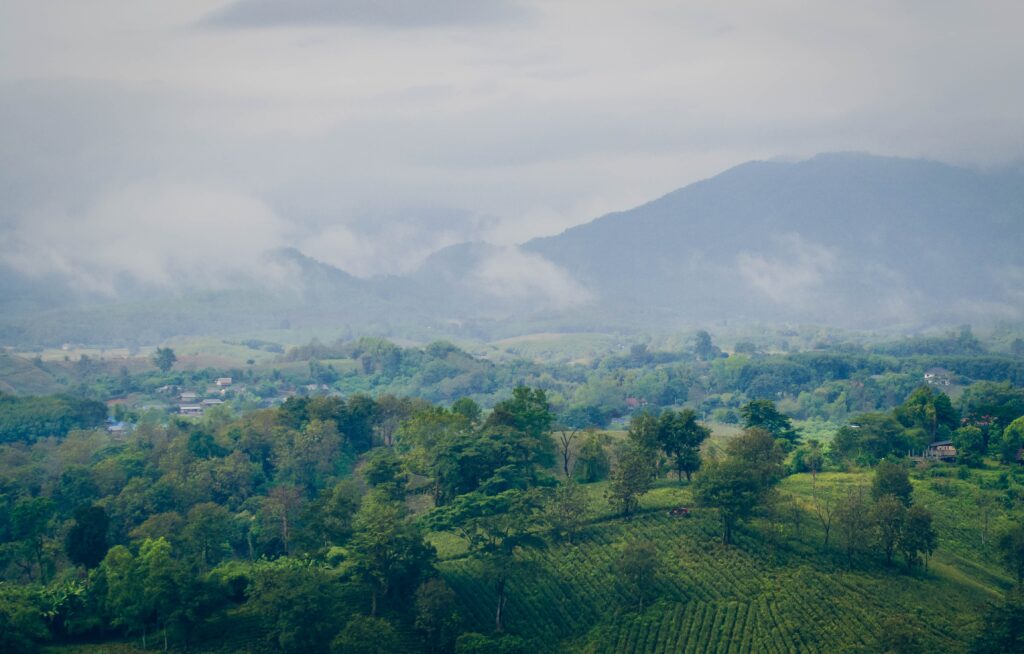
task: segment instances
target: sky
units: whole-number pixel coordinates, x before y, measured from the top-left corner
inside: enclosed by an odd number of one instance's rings
[[[215,284],[232,270],[258,270],[262,251],[288,245],[359,276],[410,271],[440,247],[472,239],[510,246],[642,203],[750,159],[804,158],[823,151],[849,150],[934,159],[981,168],[1002,165],[1024,157],[1024,48],[1024,5],[1018,1],[733,1],[323,0],[3,1],[0,13],[0,260],[32,274],[63,273],[90,290],[110,289],[117,275],[128,273],[146,282]]]

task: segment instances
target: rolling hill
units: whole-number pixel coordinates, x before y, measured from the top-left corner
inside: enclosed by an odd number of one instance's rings
[[[820,155],[801,162],[762,161],[746,163],[633,209],[609,214],[555,236],[532,240],[516,248],[469,242],[441,249],[408,275],[359,278],[286,247],[266,254],[262,265],[283,271],[285,281],[270,289],[247,279],[227,280],[221,289],[179,288],[173,291],[135,286],[127,279],[116,297],[77,294],[54,278],[32,281],[9,269],[0,270],[0,343],[53,345],[66,340],[97,343],[151,342],[177,335],[204,333],[226,334],[286,326],[346,326],[357,332],[428,338],[447,335],[499,338],[540,331],[646,330],[721,321],[826,324],[843,327],[916,329],[973,322],[1024,320],[1024,173],[1019,168],[979,171],[928,161],[841,153]]]

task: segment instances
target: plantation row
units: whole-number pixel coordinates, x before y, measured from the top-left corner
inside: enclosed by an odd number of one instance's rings
[[[905,619],[912,620],[931,651],[962,651],[962,634],[974,618],[962,618],[956,608],[979,598],[930,577],[908,577],[895,584],[889,572],[846,571],[838,560],[829,555],[798,556],[784,547],[774,551],[754,534],[740,534],[735,548],[719,546],[714,516],[699,514],[689,519],[672,518],[660,510],[625,520],[596,522],[578,535],[576,543],[528,551],[510,579],[506,624],[512,633],[530,633],[547,644],[560,642],[566,650],[593,652],[829,652],[858,643],[868,648],[883,633],[885,616],[903,616],[905,606],[924,607]],[[459,613],[476,629],[485,630],[493,624],[494,589],[485,581],[479,564],[467,557],[444,561],[439,568],[460,599]],[[650,585],[653,604],[636,613],[636,597],[614,577],[615,558],[625,540],[647,540],[656,546],[660,573]]]

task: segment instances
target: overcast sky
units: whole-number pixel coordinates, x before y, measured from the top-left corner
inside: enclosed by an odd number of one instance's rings
[[[473,238],[513,244],[638,204],[747,160],[850,149],[984,166],[998,165],[1024,156],[1024,3],[975,1],[739,1],[299,0],[88,0],[4,0],[0,8],[0,257],[29,271],[65,271],[103,285],[105,276],[126,271],[160,283],[180,272],[215,277],[222,266],[240,266],[265,248],[287,244],[357,274],[402,272],[440,246]]]

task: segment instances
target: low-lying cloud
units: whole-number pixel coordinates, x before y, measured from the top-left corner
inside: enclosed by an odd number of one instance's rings
[[[506,247],[495,250],[481,260],[472,274],[472,282],[477,289],[494,297],[513,300],[537,299],[551,307],[566,308],[582,305],[592,300],[592,294],[563,269],[538,254],[524,252],[516,247]]]
[[[780,254],[771,257],[743,251],[736,257],[740,273],[752,287],[776,303],[800,306],[805,303],[811,293],[825,282],[828,274],[836,267],[837,255],[832,249],[809,241],[795,233],[775,239]]]
[[[287,271],[266,263],[260,255],[286,242],[289,226],[264,203],[249,196],[188,184],[144,181],[103,195],[78,215],[59,207],[29,214],[9,228],[4,236],[5,246],[0,252],[0,261],[28,276],[63,275],[77,290],[113,295],[123,283],[164,288],[229,288],[247,280],[274,287],[289,282]]]

